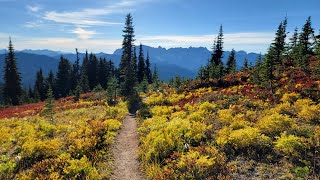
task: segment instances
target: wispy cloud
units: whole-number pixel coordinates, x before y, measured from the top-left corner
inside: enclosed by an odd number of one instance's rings
[[[133,7],[134,6],[140,3],[144,2],[148,2],[151,0],[124,0],[122,1],[107,5],[102,8],[87,8],[77,11],[65,11],[61,12],[53,11],[48,11],[44,13],[43,19],[50,21],[52,21],[58,23],[63,23],[76,25],[99,26],[109,26],[123,24],[118,22],[113,22],[102,20],[104,16],[110,15],[113,14],[122,14],[127,13],[134,10]]]
[[[78,27],[76,28],[70,32],[73,33],[77,35],[79,39],[88,39],[92,37],[93,35],[97,34],[96,31],[94,31],[86,30],[80,27]]]
[[[95,53],[102,52],[113,53],[114,50],[121,47],[121,39],[117,40],[107,39],[84,39],[74,38],[52,37],[47,37],[35,38],[16,35],[15,36],[11,36],[15,50],[32,49],[47,49],[60,51],[65,52],[73,52],[76,47],[83,53],[87,48],[89,52],[97,52]],[[9,34],[4,33],[0,33],[0,49],[4,49],[8,46]]]
[[[28,11],[33,12],[37,12],[42,8],[40,6],[36,5],[27,5],[26,7]]]

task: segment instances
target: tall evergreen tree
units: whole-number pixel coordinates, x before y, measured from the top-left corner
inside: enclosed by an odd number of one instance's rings
[[[124,37],[122,45],[122,54],[120,63],[119,68],[119,80],[121,84],[120,85],[120,93],[125,96],[127,97],[132,95],[133,93],[133,88],[135,85],[134,77],[133,76],[131,63],[132,57],[132,53],[134,38],[134,32],[133,19],[130,13],[126,17],[125,26],[123,32],[124,33],[123,37]]]
[[[252,81],[256,84],[260,84],[262,83],[264,79],[263,75],[263,71],[262,73],[264,67],[263,66],[263,59],[261,53],[260,53],[256,61],[256,63],[254,67],[253,66],[252,77]]]
[[[137,72],[138,74],[137,60],[136,47],[134,47],[133,50],[132,60],[131,64],[132,68],[132,72],[134,79],[135,82],[137,82]]]
[[[227,61],[226,65],[227,65],[226,69],[226,73],[228,74],[232,74],[236,72],[236,62],[235,55],[235,51],[233,48],[232,50]]]
[[[108,65],[108,64],[105,58],[104,59],[100,58],[99,60],[98,71],[98,84],[100,84],[102,88],[106,88],[107,86],[109,76]]]
[[[78,84],[81,88],[81,92],[85,92],[83,93],[90,91],[88,76],[89,58],[87,50],[86,51],[84,59],[83,57],[83,62],[81,67],[80,80],[79,84]]]
[[[156,65],[155,63],[152,77],[153,89],[154,91],[159,89],[160,84],[159,73]]]
[[[75,90],[77,85],[79,84],[81,74],[80,73],[80,61],[78,49],[76,47],[76,60],[74,64],[73,65],[71,77],[71,90]]]
[[[284,54],[285,48],[285,43],[286,45],[285,39],[287,34],[286,30],[287,22],[287,18],[285,18],[285,20],[281,22],[275,35],[276,35],[274,41],[269,48],[269,49],[266,55],[265,62],[265,78],[266,76],[269,80],[273,80],[274,79],[274,75],[273,72],[276,68],[278,71],[279,74],[280,72],[280,71],[283,67]]]
[[[61,55],[60,61],[58,67],[58,71],[56,77],[57,77],[56,84],[57,96],[58,98],[65,97],[67,96],[70,91],[70,83],[71,67],[70,62],[62,56]]]
[[[91,90],[96,86],[98,85],[98,78],[97,80],[98,72],[98,60],[96,56],[92,53],[90,53],[89,58],[89,62],[87,74],[89,83],[89,86]]]
[[[223,56],[223,28],[221,24],[219,31],[216,41],[214,43],[213,47],[213,51],[211,55],[210,68],[210,73],[212,78],[216,78],[221,79],[223,75],[223,68],[224,68],[222,60]]]
[[[314,29],[312,28],[311,21],[311,17],[309,16],[304,25],[300,34],[299,38],[299,42],[302,47],[302,51],[307,54],[312,54],[312,47],[314,43],[312,42],[314,37]]]
[[[49,92],[48,91],[50,87],[52,91],[55,96],[56,96],[56,90],[55,77],[53,71],[51,70],[48,75],[48,76],[45,81],[45,92]]]
[[[147,79],[149,84],[153,83],[152,82],[152,74],[150,66],[151,66],[150,63],[150,59],[148,51],[147,53],[146,61],[145,66],[146,64],[145,71],[145,75]]]
[[[37,72],[36,77],[35,85],[34,87],[35,91],[38,91],[40,99],[40,101],[44,101],[46,97],[45,87],[45,83],[41,67],[40,70]]]
[[[6,104],[19,105],[20,96],[22,95],[21,80],[20,74],[17,67],[15,54],[14,51],[13,45],[10,37],[9,40],[8,52],[5,57],[4,72],[4,80],[3,93],[4,99]]]
[[[245,56],[242,68],[242,70],[248,70],[249,68],[249,63],[247,58]]]
[[[140,44],[139,53],[138,60],[138,64],[137,77],[138,83],[141,83],[142,82],[145,75],[145,65],[144,56],[142,44]]]

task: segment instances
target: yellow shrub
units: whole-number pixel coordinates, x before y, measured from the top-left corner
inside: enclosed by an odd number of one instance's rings
[[[320,121],[320,110],[319,106],[315,105],[311,105],[307,106],[304,106],[302,107],[300,112],[297,114],[298,118],[303,119],[307,121],[318,121],[316,120]]]
[[[278,113],[274,113],[274,114],[262,117],[257,123],[256,125],[262,132],[267,134],[270,135],[276,135],[286,130],[289,130],[292,126],[294,123],[294,119],[292,119],[289,117],[285,115],[282,115]]]
[[[301,138],[298,137],[293,135],[287,135],[286,131],[285,133],[281,133],[281,135],[275,142],[275,150],[286,156],[290,157],[294,157],[298,156],[299,153],[304,147],[303,143],[301,142]]]
[[[294,92],[290,93],[287,93],[283,94],[282,98],[281,99],[282,102],[287,102],[292,103],[296,101],[298,98],[299,100],[300,95]]]
[[[195,112],[193,113],[192,113],[188,116],[188,120],[192,121],[196,121],[203,122],[205,119],[201,113]]]
[[[263,134],[261,134],[259,129],[250,127],[244,127],[246,128],[231,131],[230,136],[228,140],[235,148],[243,148],[251,146],[266,146],[271,142],[270,138],[266,136]]]
[[[219,122],[220,121],[224,123],[228,124],[232,123],[233,119],[233,115],[234,116],[231,109],[220,109],[222,110],[218,110],[217,114],[218,113]]]
[[[199,107],[200,112],[201,111],[208,112],[212,112],[216,109],[216,105],[208,102],[206,102],[202,103]]]

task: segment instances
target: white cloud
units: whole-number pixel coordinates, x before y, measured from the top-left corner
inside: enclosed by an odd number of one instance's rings
[[[96,31],[94,31],[86,30],[80,27],[77,27],[77,28],[71,31],[71,33],[73,33],[77,35],[79,39],[88,39],[92,37],[93,35],[97,34]]]
[[[41,9],[40,6],[36,5],[27,5],[26,7],[28,11],[33,12],[37,12]]]
[[[51,21],[58,23],[61,23],[77,25],[98,26],[107,26],[123,24],[123,23],[116,22],[112,22],[101,20],[102,16],[104,16],[114,14],[122,14],[127,13],[134,10],[133,7],[134,6],[140,3],[144,2],[148,2],[151,0],[125,0],[111,4],[108,5],[102,8],[87,8],[77,11],[63,11],[65,12],[49,11],[45,12],[43,19]]]
[[[116,49],[121,48],[121,44],[122,40],[121,39],[117,40],[107,39],[89,39],[67,38],[62,38],[64,37],[58,38],[48,37],[34,38],[22,36],[12,36],[12,41],[15,49],[19,50],[28,49],[47,49],[65,52],[74,52],[75,48],[78,48],[80,52],[84,52],[87,48],[89,52],[97,52],[95,53],[101,52],[112,53]],[[0,49],[5,49],[8,45],[9,39],[9,35],[0,33]]]

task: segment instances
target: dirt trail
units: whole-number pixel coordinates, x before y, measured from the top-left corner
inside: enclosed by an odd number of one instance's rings
[[[140,168],[140,164],[138,160],[138,153],[137,155],[138,147],[138,140],[137,125],[135,116],[129,113],[123,122],[123,126],[119,133],[116,137],[116,141],[112,149],[113,153],[114,161],[114,168],[113,173],[112,180],[138,180],[145,179],[142,174]]]

